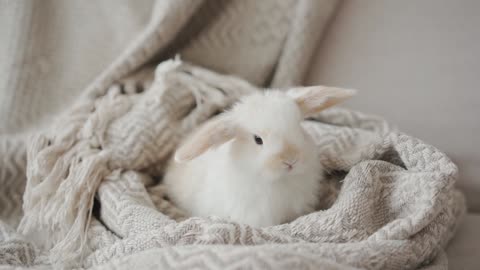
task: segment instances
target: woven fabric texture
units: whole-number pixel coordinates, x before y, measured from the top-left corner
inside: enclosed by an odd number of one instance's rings
[[[256,228],[213,217],[206,218],[188,217],[168,201],[161,179],[165,165],[179,141],[193,129],[246,94],[261,90],[258,86],[284,87],[301,83],[309,58],[328,16],[333,9],[334,1],[264,1],[257,5],[258,1],[156,1],[151,21],[139,36],[85,91],[66,111],[55,116],[53,122],[41,130],[20,136],[3,135],[0,139],[1,164],[0,218],[0,268],[16,266],[43,269],[53,267],[78,267],[100,269],[164,268],[231,269],[341,269],[356,268],[379,269],[430,268],[445,269],[447,264],[443,249],[453,235],[465,208],[464,198],[454,187],[458,169],[443,153],[428,144],[397,131],[381,118],[341,109],[330,109],[305,122],[304,127],[313,137],[326,170],[327,181],[323,184],[322,207],[317,211],[286,224],[263,228]],[[193,64],[178,59],[159,62],[178,53]],[[313,8],[322,11],[314,14]]]
[[[28,153],[28,178],[24,206],[26,212],[19,229],[25,234],[45,234],[54,247],[48,254],[32,248],[42,242],[18,241],[16,260],[9,259],[8,263],[16,263],[48,256],[50,261],[60,262],[66,258],[82,261],[84,268],[91,266],[121,268],[155,266],[169,268],[188,267],[211,268],[247,267],[258,268],[332,268],[344,266],[373,269],[392,269],[415,268],[434,260],[452,236],[465,207],[463,196],[453,188],[457,175],[456,166],[443,154],[433,147],[407,135],[397,132],[381,119],[341,109],[331,109],[304,123],[305,129],[311,134],[319,148],[328,178],[323,187],[323,209],[286,224],[264,228],[254,228],[213,217],[209,218],[186,217],[165,199],[165,193],[159,178],[170,154],[183,136],[217,112],[233,103],[239,96],[261,90],[238,78],[222,75],[175,60],[159,64],[153,83],[145,92],[128,94],[115,85],[96,98],[82,100],[47,131],[32,138]],[[98,186],[97,203],[100,208],[91,220],[87,235],[83,231]]]

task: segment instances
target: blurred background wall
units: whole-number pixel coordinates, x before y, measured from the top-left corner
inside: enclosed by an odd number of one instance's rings
[[[342,3],[323,40],[320,44],[307,83],[351,87],[361,91],[358,96],[346,103],[348,107],[382,116],[398,126],[404,131],[422,139],[446,152],[459,165],[461,177],[460,185],[466,193],[470,210],[480,210],[480,1],[470,0],[455,1],[443,0],[402,1],[383,0],[355,1],[351,0]]]

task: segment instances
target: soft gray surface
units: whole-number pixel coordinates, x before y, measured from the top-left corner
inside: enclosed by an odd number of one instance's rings
[[[405,1],[387,0],[372,0],[368,1],[344,1],[319,48],[308,80],[310,84],[323,84],[355,88],[361,91],[357,97],[348,102],[349,107],[383,116],[406,132],[425,140],[445,151],[459,165],[461,178],[460,185],[467,195],[470,210],[480,211],[480,46],[480,1],[470,0],[453,1],[443,0]]]
[[[457,270],[476,270],[480,268],[480,215],[476,214],[468,214],[461,225],[457,234],[450,243],[446,251],[447,252],[449,268]]]
[[[130,14],[131,9],[125,9],[115,3],[107,1],[101,2],[105,4],[105,8],[87,7],[80,1],[72,1],[73,5],[52,1],[39,5],[35,1],[2,1],[1,4],[11,5],[12,2],[16,12],[20,11],[20,16],[6,8],[0,8],[2,41],[8,41],[0,44],[2,66],[0,75],[6,78],[2,78],[0,93],[2,94],[2,105],[0,109],[2,121],[0,130],[3,133],[21,132],[38,125],[38,121],[43,119],[47,123],[48,115],[68,106],[67,103],[76,98],[74,96],[78,94],[83,86],[109,62],[125,46],[122,43],[132,38],[133,34],[143,27],[148,18],[142,17],[142,14],[149,13],[149,1],[142,3],[147,5],[137,6],[135,2],[135,7],[140,7]],[[216,43],[219,47],[234,48],[233,45],[244,49],[243,54],[233,50],[241,59],[237,61],[225,61],[224,56],[218,57],[217,48],[208,46],[212,40],[211,35],[215,36],[216,30],[205,32],[206,38],[185,48],[185,53],[190,56],[188,58],[200,64],[224,71],[244,72],[244,76],[254,81],[263,77],[256,74],[268,74],[280,57],[281,69],[278,68],[273,80],[274,86],[300,82],[299,78],[305,69],[304,60],[309,57],[308,49],[297,45],[315,41],[312,35],[290,35],[291,38],[285,42],[287,49],[274,46],[278,40],[284,40],[283,36],[272,36],[264,39],[249,39],[248,35],[241,35],[250,32],[240,29],[240,37],[238,40],[230,39],[231,42],[225,46],[223,43]],[[8,169],[6,174],[2,172],[2,177],[11,177],[4,182],[16,188],[1,189],[6,196],[1,196],[8,199],[0,202],[7,207],[1,216],[7,218],[19,213],[18,208],[20,198],[16,191],[23,188],[25,163],[25,148],[21,138],[4,137],[0,151],[3,158],[2,168]],[[9,252],[20,252],[21,256],[8,257],[7,259],[21,259],[13,262],[20,265],[32,263],[35,259],[32,246],[24,243],[22,237],[12,233],[8,226],[0,223],[2,247],[5,247]],[[379,16],[385,20],[375,21],[377,24],[370,22],[370,26],[366,30],[388,27],[390,18],[386,19],[385,10],[374,8],[371,3],[376,3],[376,5],[402,10],[395,2],[373,2],[363,5],[345,1],[344,5],[348,11],[352,6],[367,13],[367,17],[361,20],[374,20]],[[146,58],[144,54],[153,52],[147,50],[137,51],[136,57],[128,58],[134,61],[118,61],[109,69],[115,76],[104,76],[99,79],[102,86],[107,86],[143,63]],[[111,234],[97,221],[93,221],[92,232],[94,236],[100,235],[101,237],[92,237],[90,244],[100,249],[112,244],[116,238]],[[410,12],[413,13],[424,10],[427,14],[417,15],[415,20],[422,21],[422,16],[430,14],[426,12],[428,6],[428,11],[436,8],[444,11],[440,20],[447,20],[452,12],[447,4],[445,10],[442,7],[434,7],[437,4],[429,1],[427,4],[412,4]],[[303,8],[294,11],[303,19],[305,14],[317,14],[320,10],[325,11],[318,22],[324,22],[332,5],[328,1],[310,1],[321,6],[325,2],[326,9]],[[333,76],[328,66],[314,70],[322,80],[339,78],[337,85],[346,85],[341,77],[345,76],[345,80],[350,79],[339,71],[340,77]],[[344,62],[348,66],[352,64],[349,60],[359,47],[348,49],[353,52],[344,54],[348,44],[340,43],[326,47],[338,46],[338,49],[343,51],[337,59],[340,63]],[[271,33],[269,30],[282,28],[284,30],[275,32],[285,34],[285,23],[263,23],[263,20],[257,21],[262,27],[258,27],[255,21],[251,29],[266,30],[267,33]],[[254,59],[263,65],[249,65],[249,52],[259,47],[259,51],[278,51],[274,54],[262,54],[263,57]],[[376,33],[361,32],[348,34],[356,38],[357,42],[376,42],[381,44],[385,40],[379,35],[376,40],[362,40],[362,38]],[[399,33],[384,31],[385,34],[390,34],[393,41],[388,45],[401,44],[400,41],[395,39],[396,35],[403,33],[408,38],[408,32],[417,29],[413,24],[411,29],[393,29]],[[378,75],[362,75],[366,81],[386,77],[386,72],[380,65],[373,69]],[[412,91],[407,87],[393,88],[385,81],[377,93],[390,98],[393,94],[380,91],[388,88],[402,91]],[[332,72],[343,70],[344,66],[335,66],[323,48],[319,58],[324,58],[332,69]],[[142,219],[129,219],[127,223],[119,223],[128,227],[134,224],[135,229],[143,230]],[[355,21],[355,12],[351,11],[346,15],[346,23],[353,23],[353,27],[360,27],[361,23]],[[377,57],[370,51],[369,59],[364,59],[365,64],[379,63],[385,59]],[[297,27],[291,27],[298,31],[293,33],[302,33],[302,26],[309,25],[308,21],[298,20]],[[271,43],[272,47],[260,47],[257,42],[276,40]],[[357,67],[356,73],[369,70],[367,65],[351,65]],[[383,114],[397,122],[392,111],[383,112],[371,110]],[[20,30],[12,31],[18,35],[13,37],[9,27],[17,26]],[[130,24],[126,19],[132,19],[132,28],[125,28],[124,24]],[[469,16],[459,17],[460,23],[473,17]],[[27,35],[32,33],[38,37],[27,41]],[[179,254],[165,252],[167,259]],[[139,194],[127,194],[137,203],[138,198],[134,196]],[[459,9],[452,8],[453,14],[460,16]],[[104,260],[104,258],[92,256],[91,261]],[[468,39],[470,36],[455,32],[452,33]],[[47,52],[45,55],[39,55],[31,52],[37,50],[41,52]],[[110,10],[109,5],[116,5],[121,9]],[[404,62],[403,71],[409,71],[409,65]],[[402,22],[397,28],[402,28],[403,18],[397,18],[397,22]],[[470,42],[464,42],[464,46],[472,49]],[[460,73],[463,76],[470,74],[468,78],[473,79],[472,73]],[[471,24],[466,25],[471,32],[475,30]],[[141,42],[135,45],[142,46],[146,40],[138,39]],[[359,50],[357,52],[359,55],[365,55],[365,51]],[[427,46],[423,50],[430,52],[431,46]],[[204,48],[209,53],[202,58]],[[169,36],[163,40],[163,44],[173,36]],[[128,244],[123,246],[126,250],[132,247]],[[453,49],[456,43],[447,43]],[[427,60],[438,60],[436,57],[427,58]],[[306,250],[299,256],[304,259]],[[255,250],[249,252],[254,256],[257,254]],[[215,255],[212,260],[215,262],[219,262]],[[229,25],[236,29],[237,23]],[[179,13],[187,17],[190,15],[182,12]],[[78,23],[79,20],[85,19],[85,23]],[[247,45],[238,41],[249,41]],[[351,78],[362,79],[351,74]],[[369,110],[364,105],[361,110]],[[361,98],[371,99],[370,95]],[[363,90],[361,86],[351,85]],[[265,11],[278,9],[266,8]],[[60,7],[66,10],[60,11],[57,8]],[[285,18],[276,18],[283,22]],[[459,23],[456,19],[453,23],[456,25]],[[48,33],[48,29],[57,34]],[[118,216],[112,216],[114,222]],[[105,24],[112,29],[105,29]],[[231,34],[230,30],[222,33]],[[139,48],[132,45],[132,50]],[[260,72],[253,72],[256,67]],[[390,68],[396,67],[392,62]],[[408,124],[411,119],[403,121]],[[426,35],[439,32],[424,33]],[[61,43],[70,39],[69,43]],[[415,60],[419,56],[409,58]],[[18,185],[14,186],[14,181],[17,181]],[[435,143],[433,139],[425,138]],[[128,186],[127,191],[133,191]],[[316,252],[316,247],[310,251]],[[321,262],[327,265],[327,260]],[[303,42],[294,42],[301,39]],[[317,29],[317,34],[322,32]],[[233,66],[227,66],[235,62]],[[397,100],[403,100],[399,96]],[[9,155],[15,151],[15,155]],[[14,76],[8,78],[12,73]],[[408,102],[413,104],[409,98]],[[369,105],[373,110],[374,106]],[[11,74],[3,73],[7,71]],[[11,221],[15,225],[15,220]]]
[[[65,1],[61,0],[0,0],[0,134],[12,134],[37,128],[43,124],[49,124],[49,115],[56,113],[69,106],[87,85],[104,69],[111,63],[114,59],[145,26],[150,18],[153,0],[134,1],[130,0],[105,0],[88,2],[80,0]]]

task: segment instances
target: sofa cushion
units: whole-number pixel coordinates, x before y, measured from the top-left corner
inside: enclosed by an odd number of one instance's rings
[[[422,139],[446,152],[460,168],[460,186],[466,194],[470,210],[480,211],[480,136],[480,91],[478,91],[480,63],[480,17],[477,12],[480,8],[480,1],[449,1],[445,0],[409,1],[344,1],[330,26],[314,60],[313,66],[307,82],[311,84],[321,84],[355,88],[361,91],[359,95],[346,104],[350,107],[372,113],[381,115],[397,125],[404,131]]]
[[[471,269],[478,269],[480,264],[480,224],[480,215],[474,214],[468,214],[459,229],[456,235],[450,243],[447,249],[448,264],[450,269],[462,269],[466,270]]]

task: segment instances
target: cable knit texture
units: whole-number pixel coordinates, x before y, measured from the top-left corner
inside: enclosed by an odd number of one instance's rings
[[[180,140],[193,129],[246,94],[261,90],[260,85],[283,87],[300,83],[310,55],[320,35],[318,27],[324,25],[334,6],[331,1],[239,1],[156,1],[151,20],[143,31],[67,110],[53,118],[52,123],[39,130],[20,136],[3,135],[0,139],[1,172],[0,177],[0,265],[27,267],[42,269],[53,266],[101,269],[192,269],[400,269],[429,268],[446,269],[447,265],[443,249],[453,235],[465,209],[464,197],[454,188],[458,169],[443,153],[428,144],[397,131],[381,118],[341,109],[329,109],[303,123],[304,127],[313,137],[326,170],[319,209],[290,223],[264,228],[255,228],[215,217],[203,218],[189,217],[169,202],[161,178],[166,163]],[[178,59],[159,62],[175,53],[181,53],[188,63]],[[20,208],[23,192],[23,213]]]

